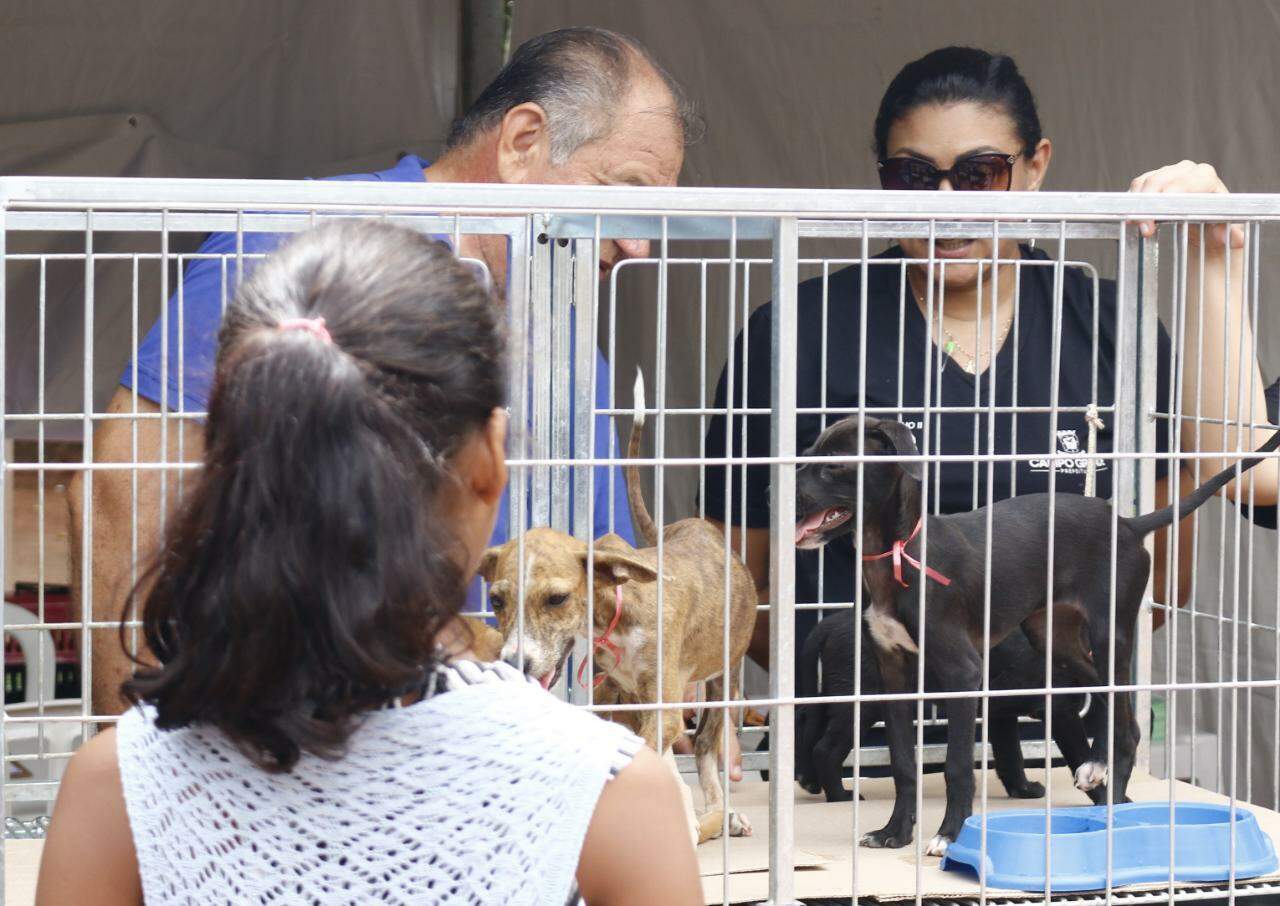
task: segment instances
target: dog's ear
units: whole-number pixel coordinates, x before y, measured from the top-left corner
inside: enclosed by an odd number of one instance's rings
[[[477,572],[487,583],[492,583],[496,574],[496,567],[498,558],[502,548],[500,547],[490,547],[483,554],[480,560]]]
[[[657,580],[657,573],[655,569],[629,553],[621,551],[595,549],[593,558],[595,573],[604,583],[611,585],[619,585],[627,581],[651,582]],[[580,555],[585,570],[587,564],[587,554],[584,550]]]
[[[876,426],[874,430],[884,436],[889,442],[895,453],[902,456],[918,456],[919,452],[910,429],[901,422],[894,420],[882,420]],[[924,478],[922,463],[917,460],[902,462],[898,464],[905,473],[916,480],[923,482]]]

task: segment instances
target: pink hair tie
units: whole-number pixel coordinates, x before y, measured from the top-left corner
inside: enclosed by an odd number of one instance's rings
[[[325,320],[322,316],[313,319],[307,318],[295,318],[282,320],[278,325],[277,329],[281,331],[302,330],[312,334],[328,345],[332,345],[333,341],[325,325]]]

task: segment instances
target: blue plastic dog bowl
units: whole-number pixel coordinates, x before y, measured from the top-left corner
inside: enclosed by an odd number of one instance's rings
[[[986,885],[1022,891],[1044,891],[1046,886],[1046,818],[1044,810],[1017,810],[986,815]],[[1050,880],[1052,891],[1081,891],[1105,888],[1107,875],[1107,807],[1053,809],[1050,819]],[[1170,873],[1170,802],[1123,803],[1113,807],[1112,886],[1168,880]],[[1214,804],[1182,803],[1174,804],[1173,878],[1178,881],[1205,882],[1228,880],[1231,874],[1230,806]],[[1238,805],[1235,811],[1234,877],[1241,879],[1267,874],[1278,869],[1275,848],[1251,812]],[[949,847],[942,861],[942,869],[978,872],[981,861],[982,815],[968,817],[957,840]]]

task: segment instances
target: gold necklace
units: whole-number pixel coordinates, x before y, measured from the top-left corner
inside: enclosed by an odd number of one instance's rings
[[[954,358],[953,354],[957,349],[968,359],[968,363],[960,362],[961,368],[970,374],[976,374],[979,369],[980,348],[977,355],[970,353],[944,325],[941,310],[937,317],[937,328],[944,335],[946,342],[942,344],[943,351],[948,359]],[[1007,336],[1012,324],[1013,316],[1016,306],[1016,302],[1006,317],[995,342],[997,350],[1001,347]],[[923,306],[920,302],[920,298],[909,275],[906,281],[918,308],[923,311]],[[981,336],[977,341],[981,348]],[[945,362],[942,367],[946,367]]]
[[[970,353],[943,324],[941,316],[938,317],[938,327],[946,338],[946,342],[943,346],[944,353],[951,359],[957,348],[968,360],[968,364],[961,362],[961,366],[967,373],[976,374],[979,369],[979,356]],[[1012,321],[1012,311],[1006,318],[1000,332],[996,338],[995,342],[997,351],[1003,343],[1011,327]],[[979,337],[979,346],[981,342]]]

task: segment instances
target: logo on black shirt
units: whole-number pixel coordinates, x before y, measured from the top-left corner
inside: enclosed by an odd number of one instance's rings
[[[1048,472],[1053,461],[1053,468],[1060,474],[1085,474],[1089,461],[1085,458],[1074,458],[1072,454],[1080,454],[1083,448],[1077,429],[1057,430],[1057,443],[1059,456],[1066,454],[1065,458],[1058,458],[1052,461],[1048,458],[1030,460],[1028,464],[1032,472]],[[1109,466],[1104,459],[1096,462],[1096,471],[1106,470]]]

